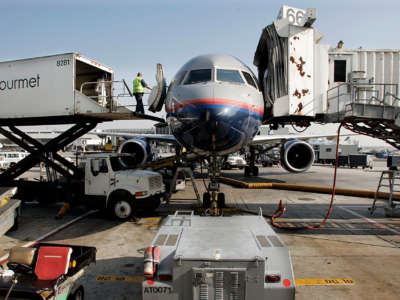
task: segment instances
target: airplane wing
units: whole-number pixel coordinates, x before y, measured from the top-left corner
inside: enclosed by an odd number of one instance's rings
[[[336,138],[338,134],[325,134],[313,135],[307,134],[309,135],[293,134],[288,134],[284,135],[256,135],[253,139],[251,143],[251,145],[258,145],[267,144],[282,143],[288,140],[294,139],[301,140],[306,140],[320,138]],[[358,134],[347,134],[346,135],[342,135],[340,136],[356,135]]]
[[[100,137],[104,137],[111,136],[121,137],[125,139],[131,139],[135,138],[144,139],[148,141],[156,141],[168,143],[172,144],[176,144],[177,142],[174,136],[173,135],[161,134],[137,134],[133,133],[115,132],[111,132],[103,131],[99,132],[93,131],[91,133],[96,135]]]

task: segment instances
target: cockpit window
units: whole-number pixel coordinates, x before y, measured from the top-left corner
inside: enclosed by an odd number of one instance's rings
[[[185,85],[188,84],[192,84],[196,83],[203,82],[211,81],[211,69],[200,69],[198,70],[192,70],[188,75],[184,83]]]
[[[244,82],[239,72],[240,71],[235,70],[221,69],[217,69],[217,81],[231,82],[238,83],[244,83]]]
[[[173,82],[177,85],[181,84],[187,72],[188,71],[184,70],[182,71],[181,71],[178,73],[176,75],[173,81],[175,81]]]
[[[245,78],[247,83],[250,85],[251,85],[257,89],[257,86],[253,78],[249,73],[242,71],[243,74]]]

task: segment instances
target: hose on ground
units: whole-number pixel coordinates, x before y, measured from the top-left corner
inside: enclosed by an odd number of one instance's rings
[[[336,184],[337,171],[338,165],[339,149],[339,145],[340,131],[343,124],[341,123],[338,128],[337,134],[336,145],[336,157],[334,173],[333,181],[331,198],[329,208],[324,219],[320,223],[313,225],[300,226],[296,227],[281,225],[276,222],[278,217],[282,216],[286,209],[282,205],[281,200],[277,211],[270,217],[271,221],[271,225],[277,228],[281,229],[296,230],[311,229],[318,228],[324,225],[328,219],[332,211],[335,194]]]

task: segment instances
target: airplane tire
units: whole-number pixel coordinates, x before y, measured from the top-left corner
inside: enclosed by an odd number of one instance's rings
[[[217,200],[218,208],[222,208],[226,207],[225,202],[225,194],[223,193],[218,193]]]
[[[245,166],[244,171],[244,176],[246,177],[250,176],[250,167],[249,166]]]
[[[259,172],[259,168],[256,166],[255,165],[252,169],[252,175],[254,176],[258,176]]]
[[[210,194],[208,193],[204,193],[203,196],[203,208],[210,208],[211,204]]]

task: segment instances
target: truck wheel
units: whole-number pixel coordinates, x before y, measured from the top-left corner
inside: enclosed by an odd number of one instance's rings
[[[84,291],[82,286],[78,288],[75,292],[76,293],[74,293],[68,297],[68,300],[83,300],[84,298]]]
[[[132,198],[130,194],[118,192],[111,196],[109,207],[111,215],[116,219],[120,221],[126,221],[130,219],[134,211],[133,202]]]

